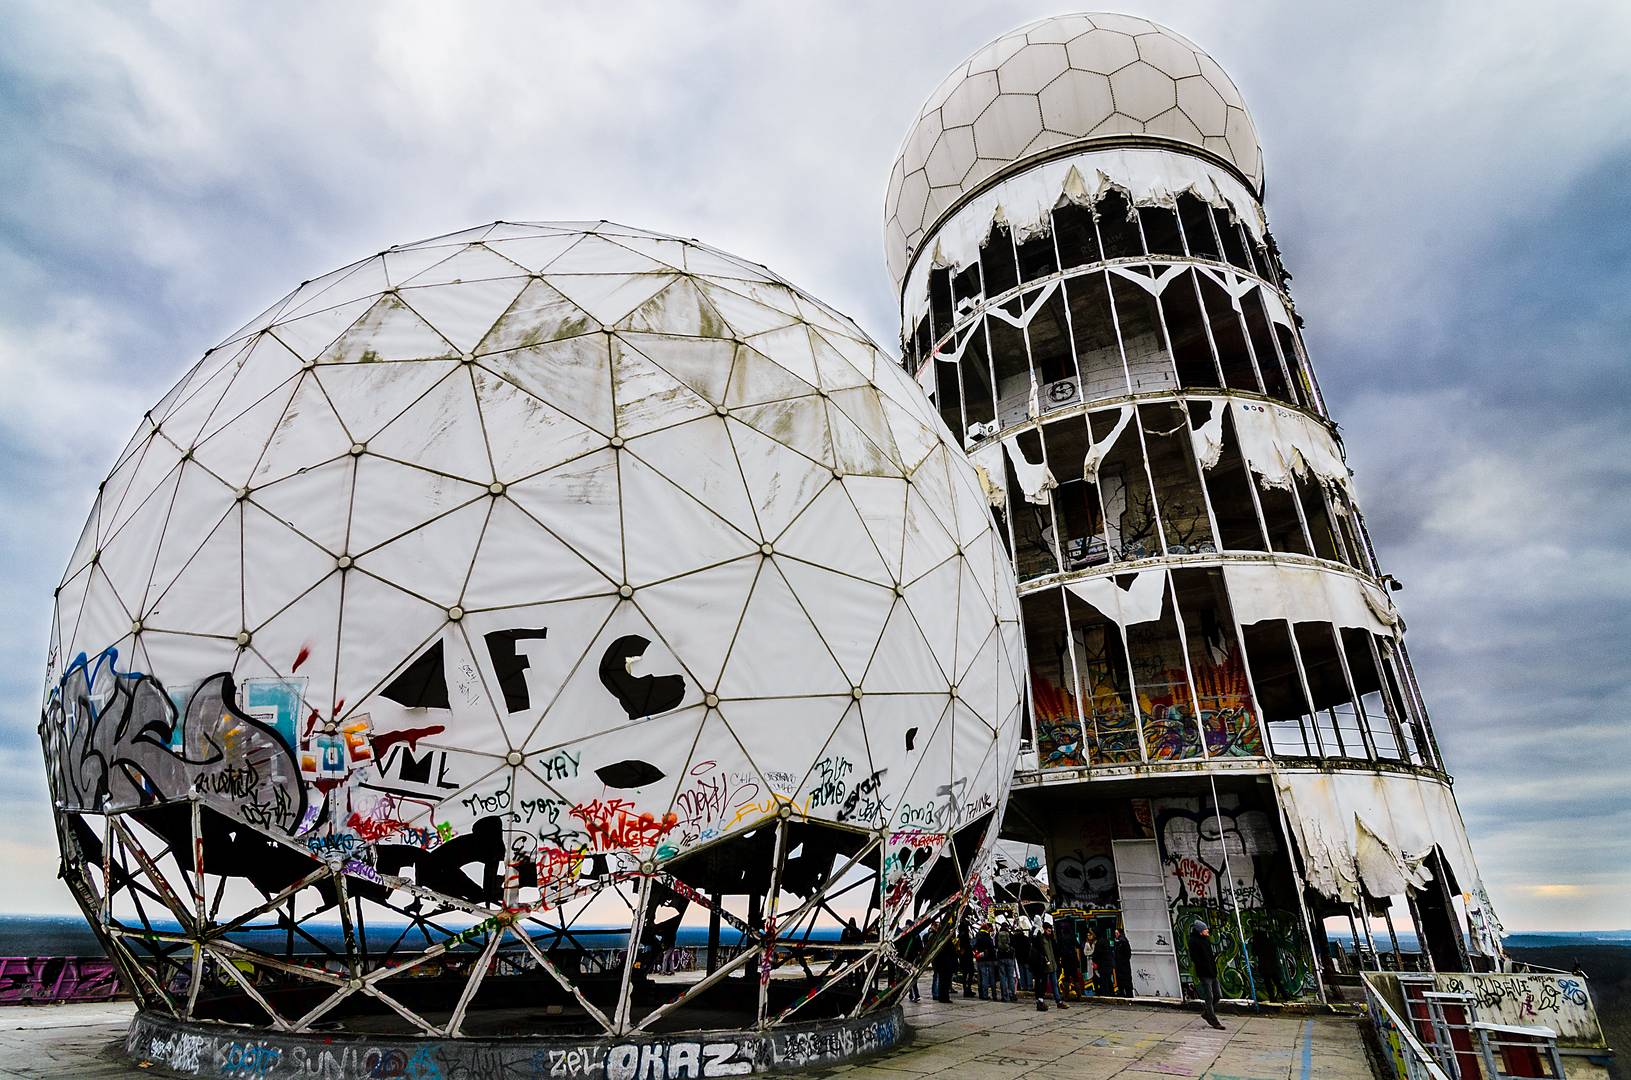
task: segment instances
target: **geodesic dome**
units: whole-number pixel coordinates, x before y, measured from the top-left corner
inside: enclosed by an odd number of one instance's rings
[[[1204,148],[1236,166],[1255,190],[1262,190],[1262,160],[1254,125],[1234,82],[1208,55],[1188,39],[1152,21],[1120,14],[1097,12],[1046,17],[1001,35],[954,70],[928,98],[907,136],[891,171],[885,202],[885,247],[890,270],[898,286],[923,235],[947,208],[991,174],[1015,162],[1064,145],[1131,135],[1154,136]]]
[[[306,283],[207,355],[149,412],[103,485],[58,593],[42,731],[76,893],[109,933],[139,998],[193,1015],[297,1025],[369,1009],[426,1033],[466,1034],[503,956],[586,1030],[621,1034],[705,997],[710,1015],[776,1021],[827,993],[837,1015],[889,1000],[910,963],[899,941],[958,896],[1003,803],[1017,750],[1022,662],[1013,580],[976,477],[914,384],[850,322],[765,269],[700,244],[609,224],[496,224],[390,250]],[[746,1006],[720,998],[725,981],[652,989],[647,951],[676,945],[675,927],[708,917],[740,936],[730,964],[760,972]],[[849,900],[864,933],[827,978],[780,987],[795,936],[831,917],[831,889],[873,875]],[[318,979],[243,934],[295,930],[325,915],[347,925]],[[616,914],[627,927],[622,958],[596,975],[569,928]],[[440,998],[394,972],[430,956],[455,987]],[[394,947],[351,931],[383,919],[405,926]],[[172,942],[150,936],[153,915],[177,923]],[[172,987],[182,968],[203,992],[193,1001]]]

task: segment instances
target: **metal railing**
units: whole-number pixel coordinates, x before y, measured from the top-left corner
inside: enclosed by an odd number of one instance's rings
[[[1376,1030],[1384,1054],[1390,1061],[1394,1076],[1402,1080],[1451,1080],[1392,1007],[1374,984],[1368,972],[1361,976],[1368,1011]]]

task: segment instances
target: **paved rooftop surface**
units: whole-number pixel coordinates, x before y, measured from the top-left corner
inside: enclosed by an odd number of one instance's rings
[[[954,997],[951,1004],[908,1004],[906,1015],[915,1032],[913,1044],[867,1062],[808,1074],[858,1080],[909,1080],[913,1077],[942,1077],[960,1080],[1011,1080],[1032,1075],[1071,1080],[1170,1080],[1176,1077],[1227,1080],[1373,1080],[1364,1048],[1358,1018],[1280,1014],[1255,1016],[1223,1014],[1224,1031],[1214,1030],[1195,1012],[1165,1006],[1087,1002],[1039,1014],[1033,1003],[997,1004]]]
[[[948,1006],[926,1001],[906,1009],[915,1033],[913,1045],[861,1064],[805,1074],[859,1080],[911,1080],[915,1077],[1000,1080],[1036,1075],[1069,1080],[1314,1080],[1372,1080],[1357,1019],[1333,1017],[1223,1015],[1225,1031],[1212,1030],[1196,1013],[1153,1005],[1080,1003],[1065,1011],[1036,1012],[1033,1004],[1006,1005],[956,998]],[[160,1070],[136,1070],[117,1054],[134,1007],[126,1004],[0,1008],[0,1080],[115,1077],[162,1074]]]
[[[135,1012],[131,1003],[110,1003],[43,1006],[11,1006],[0,1008],[0,1080],[22,1078],[66,1077],[95,1079],[143,1074],[118,1055],[126,1028]]]

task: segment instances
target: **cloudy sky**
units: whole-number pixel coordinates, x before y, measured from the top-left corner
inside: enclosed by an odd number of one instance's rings
[[[700,239],[767,264],[856,318],[882,342],[896,337],[879,230],[884,185],[897,146],[923,99],[954,64],[1002,30],[1059,9],[1040,3],[669,3],[652,4],[8,4],[0,50],[0,678],[0,911],[64,911],[35,732],[52,592],[100,479],[146,408],[201,353],[299,281],[390,245],[493,219],[605,218]],[[1265,145],[1270,216],[1385,567],[1400,577],[1415,659],[1485,876],[1510,929],[1623,928],[1631,886],[1631,425],[1631,181],[1631,7],[1622,3],[1321,5],[1290,3],[1128,3],[1121,8],[1163,22],[1209,48],[1247,95]]]

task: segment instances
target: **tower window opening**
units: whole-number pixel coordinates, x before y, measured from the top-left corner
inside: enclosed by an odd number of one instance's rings
[[[1289,385],[1287,370],[1283,365],[1259,287],[1250,289],[1241,299],[1242,310],[1258,371],[1263,380],[1264,390],[1268,395],[1293,405],[1300,404]]]
[[[1092,210],[1071,202],[1064,202],[1052,211],[1054,239],[1059,260],[1064,268],[1078,267],[1100,261],[1101,255]]]
[[[1142,759],[1136,715],[1130,688],[1128,659],[1120,627],[1091,606],[1061,590],[1072,630],[1079,698],[1083,710],[1088,762],[1094,766],[1136,764]]]
[[[1200,304],[1194,270],[1183,270],[1162,292],[1162,310],[1173,354],[1179,385],[1186,388],[1221,388],[1224,384],[1217,365]]]
[[[1058,536],[1055,514],[1059,493],[1057,489],[1047,493],[1048,501],[1039,504],[1029,502],[1012,469],[1007,469],[1007,502],[1014,532],[1016,578],[1023,581],[1058,573],[1060,568],[1058,557]],[[1044,440],[1041,430],[1022,430],[1014,436],[1018,449],[1029,462],[1046,463],[1055,477],[1059,476],[1044,446]]]
[[[1110,275],[1110,284],[1126,367],[1132,393],[1143,393],[1176,388],[1176,378],[1170,356],[1166,348],[1159,311],[1154,296],[1144,288],[1118,275]]]
[[[1062,281],[1061,286],[1069,304],[1069,320],[1081,382],[1081,397],[1087,401],[1119,396],[1129,391],[1111,309],[1106,274],[1102,271]]]
[[[1344,628],[1340,630],[1344,654],[1370,744],[1378,758],[1397,761],[1403,758],[1399,735],[1399,720],[1391,712],[1384,699],[1380,674],[1377,668],[1369,633],[1361,628]]]
[[[1020,279],[1025,282],[1037,280],[1057,273],[1059,269],[1051,233],[1047,231],[1038,231],[1017,245],[1016,252],[1019,268]]]
[[[918,324],[913,336],[911,353],[904,358],[907,372],[914,372],[922,361],[930,355],[933,345],[932,317],[926,314]]]
[[[1307,525],[1315,556],[1334,561],[1345,561],[1342,557],[1321,481],[1311,476],[1305,477],[1293,474],[1292,481]]]
[[[1221,569],[1214,568],[1173,568],[1172,577],[1178,609],[1182,617],[1191,675],[1194,681],[1208,756],[1261,756],[1265,750],[1245,666],[1243,651],[1237,636]]]
[[[1327,492],[1349,564],[1365,573],[1375,576],[1376,568],[1369,556],[1368,548],[1364,543],[1358,527],[1357,510],[1340,489]]]
[[[954,306],[952,274],[949,268],[934,268],[928,276],[928,290],[933,331],[936,338],[945,335],[952,327],[954,322],[953,311]]]
[[[1247,345],[1242,321],[1225,290],[1207,274],[1195,274],[1225,384],[1228,388],[1261,393],[1263,388],[1258,378]]]
[[[1264,723],[1268,731],[1271,751],[1278,756],[1310,757],[1319,754],[1311,730],[1311,711],[1304,692],[1287,624],[1279,620],[1267,620],[1245,626],[1242,630],[1246,660],[1257,695]]]
[[[1379,638],[1374,638],[1379,654],[1384,687],[1401,719],[1400,728],[1406,760],[1412,763],[1429,766],[1433,763],[1427,751],[1428,741],[1414,699],[1405,695],[1397,670],[1397,659],[1392,642]]]
[[[1250,256],[1242,232],[1242,226],[1223,208],[1211,207],[1211,213],[1218,237],[1221,241],[1225,260],[1234,265],[1249,272],[1257,271]]]
[[[986,329],[994,373],[999,427],[1005,427],[1025,420],[1029,413],[1032,377],[1028,357],[1025,331],[993,313],[986,316]],[[1015,297],[1002,305],[1002,309],[1017,318],[1023,307],[1023,298]]]
[[[1326,756],[1367,757],[1357,711],[1330,624],[1301,621],[1295,625],[1295,638],[1313,705],[1316,728]]]
[[[1188,403],[1191,427],[1198,429],[1210,420],[1214,409],[1225,410],[1222,425],[1222,445],[1214,467],[1201,472],[1216,520],[1221,548],[1225,550],[1269,551],[1251,489],[1254,482],[1241,453],[1233,419],[1225,401],[1192,401]]]
[[[1219,260],[1219,250],[1214,233],[1210,206],[1190,191],[1183,191],[1176,198],[1177,214],[1182,224],[1184,238],[1190,255]]]
[[[1281,347],[1281,354],[1291,377],[1294,403],[1311,411],[1319,412],[1311,381],[1302,362],[1301,355],[1297,347],[1295,337],[1290,328],[1276,322],[1273,326],[1275,336]]]
[[[979,262],[975,262],[957,272],[952,278],[953,309],[952,320],[959,320],[987,295],[981,283]]]
[[[960,364],[935,359],[935,404],[942,419],[950,431],[960,433],[965,431],[962,403]]]
[[[1182,637],[1179,632],[1172,592],[1168,588],[1159,620],[1134,624],[1126,628],[1129,654],[1131,658],[1145,752],[1150,761],[1190,759],[1202,756],[1198,710],[1191,690]]]
[[[1173,209],[1158,205],[1138,206],[1137,213],[1142,228],[1146,246],[1150,254],[1181,257],[1185,254],[1183,239],[1179,230],[1177,214]]]
[[[1110,558],[1115,561],[1129,561],[1157,556],[1162,550],[1155,499],[1150,490],[1143,450],[1137,433],[1128,427],[1111,446],[1099,468],[1097,476],[1105,517],[1105,528]],[[1114,412],[1095,416],[1092,429],[1096,439],[1105,440],[1113,428]]]
[[[1106,259],[1138,257],[1145,254],[1137,218],[1127,199],[1120,191],[1112,190],[1095,204],[1094,211],[1099,233],[1100,245]]]
[[[1080,767],[1086,764],[1083,730],[1074,688],[1077,680],[1062,591],[1050,589],[1021,598],[1021,605],[1032,683],[1032,708],[1039,762],[1043,768]]]
[[[1052,500],[1059,538],[1059,550],[1065,572],[1078,571],[1108,563],[1109,554],[1104,535],[1104,512],[1096,475],[1084,476],[1084,464],[1089,444],[1090,427],[1087,419],[1067,418],[1043,428],[1051,469],[1059,483]]]
[[[1174,403],[1138,406],[1152,477],[1160,511],[1167,554],[1209,553],[1217,550],[1185,414]]]
[[[1078,386],[1073,383],[1063,388],[1055,388],[1054,384],[1075,378],[1076,367],[1067,320],[1067,295],[1061,290],[1055,291],[1029,321],[1026,328],[1031,361],[1037,373],[1037,379],[1043,391],[1040,407],[1045,411],[1082,401]],[[1035,304],[1034,298],[1029,298],[1026,304]]]
[[[976,323],[968,332],[973,335],[966,348],[958,365],[962,376],[964,422],[967,426],[963,433],[968,437],[979,437],[975,431],[975,425],[980,425],[980,436],[996,429],[996,400],[989,361],[987,336],[983,325]]]
[[[980,248],[979,262],[984,284],[984,293],[987,298],[996,297],[1015,287],[1019,282],[1015,251],[1011,232],[1006,225],[998,225],[993,228]]]
[[[1290,491],[1270,486],[1254,473],[1253,478],[1258,494],[1258,500],[1272,552],[1312,555],[1301,520],[1296,501]]]

